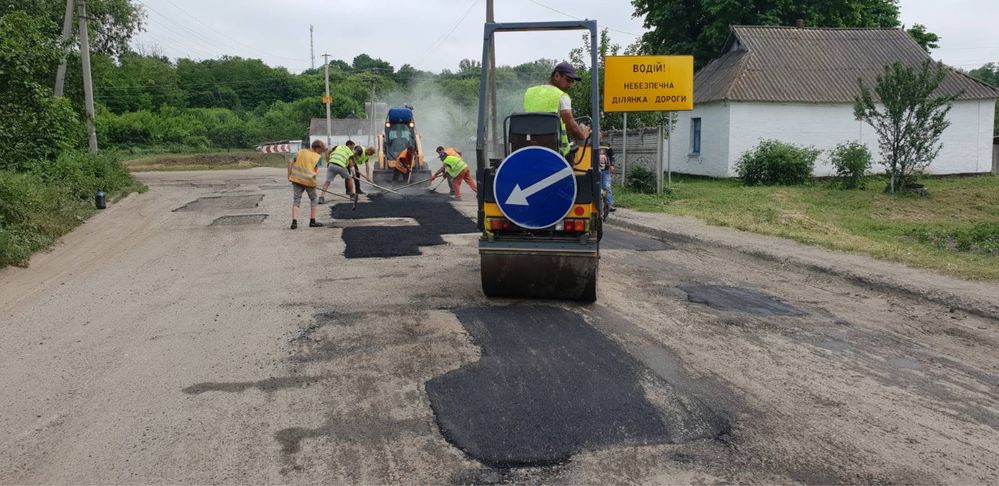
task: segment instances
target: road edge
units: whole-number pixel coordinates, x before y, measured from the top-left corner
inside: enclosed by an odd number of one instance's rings
[[[626,214],[635,212],[621,209],[604,223],[666,240],[682,240],[692,243],[699,243],[736,251],[756,258],[837,276],[861,285],[873,287],[936,303],[954,310],[960,310],[977,316],[999,320],[999,298],[989,299],[985,296],[963,295],[942,285],[915,284],[904,279],[876,270],[877,267],[891,266],[900,274],[915,272],[937,276],[929,270],[910,267],[898,263],[875,259],[871,257],[844,253],[804,244],[781,238],[745,232],[729,228],[712,226],[711,233],[728,232],[733,234],[748,235],[752,243],[746,244],[688,229],[671,229],[667,226],[661,227],[630,219]],[[820,252],[847,257],[852,260],[857,260],[858,264],[851,268],[822,259],[806,257],[795,251],[786,251],[790,245],[806,248],[811,252]],[[951,284],[961,280],[939,274],[939,279],[948,280]],[[780,241],[780,245],[773,245],[775,240]],[[968,289],[956,289],[963,292]],[[872,262],[878,264],[863,264]]]

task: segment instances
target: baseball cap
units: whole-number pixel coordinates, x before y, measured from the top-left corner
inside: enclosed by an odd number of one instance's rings
[[[576,70],[570,63],[563,61],[556,65],[553,72],[557,72],[562,74],[569,78],[578,81],[582,78],[577,74]]]

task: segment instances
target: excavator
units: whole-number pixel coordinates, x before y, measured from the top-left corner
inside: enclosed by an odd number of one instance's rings
[[[586,142],[564,155],[559,151],[563,128],[558,113],[511,113],[503,122],[503,157],[486,159],[486,101],[490,88],[484,68],[480,83],[476,152],[477,181],[480,189],[477,194],[481,285],[487,297],[562,299],[592,302],[596,300],[599,259],[599,245],[602,233],[599,162],[598,69],[591,69],[592,135]],[[485,23],[482,66],[490,66],[491,45],[497,32],[588,30],[592,39],[598,39],[595,20],[576,21],[499,23]],[[591,42],[591,66],[598,66],[597,42]]]
[[[416,129],[416,123],[413,112],[413,106],[393,107],[389,108],[384,125],[384,131],[377,136],[378,158],[372,174],[376,184],[386,184],[392,182],[393,174],[397,172],[404,177],[406,181],[426,179],[430,178],[430,171],[425,161],[421,138]],[[411,155],[402,157],[410,146],[415,147],[416,157]]]

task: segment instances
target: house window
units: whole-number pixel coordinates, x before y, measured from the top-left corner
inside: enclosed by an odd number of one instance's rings
[[[690,153],[692,155],[699,155],[701,151],[701,118],[691,118]]]

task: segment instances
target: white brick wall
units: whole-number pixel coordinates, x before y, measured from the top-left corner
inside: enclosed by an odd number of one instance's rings
[[[773,139],[804,146],[813,146],[824,151],[817,160],[814,175],[827,176],[834,172],[828,161],[828,151],[841,142],[858,141],[867,145],[877,163],[880,159],[876,135],[872,127],[854,119],[852,104],[763,103],[743,102],[717,102],[697,106],[693,112],[680,112],[670,148],[671,163],[675,172],[723,177],[735,177],[735,164],[741,154],[754,147],[763,139]],[[951,125],[942,135],[943,149],[928,170],[931,174],[985,173],[991,171],[991,147],[994,111],[994,100],[957,101],[949,114]],[[688,154],[690,143],[690,120],[693,116],[702,118],[701,154],[697,158]],[[873,170],[882,171],[883,167],[877,164]]]

